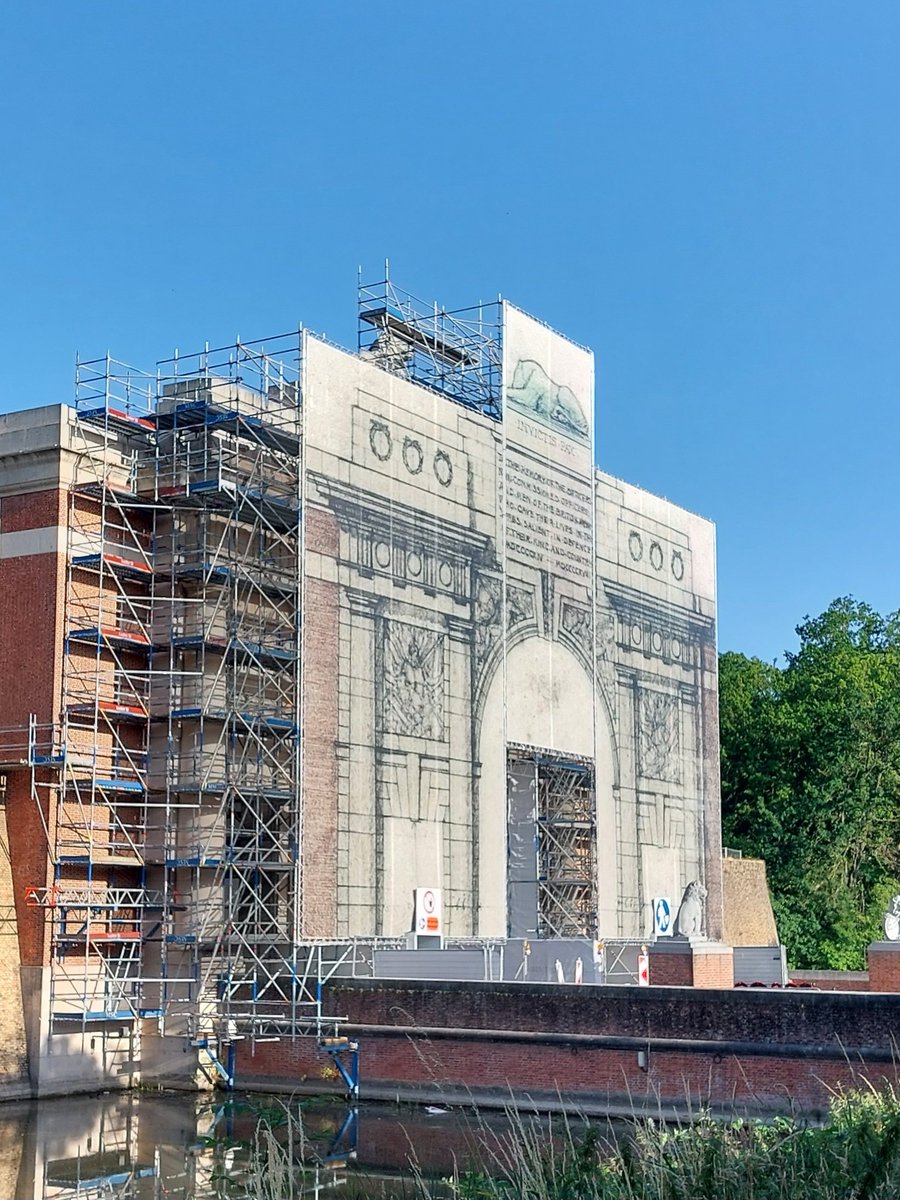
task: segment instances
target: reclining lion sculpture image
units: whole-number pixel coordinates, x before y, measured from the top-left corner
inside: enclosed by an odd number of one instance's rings
[[[507,398],[514,408],[526,415],[535,417],[551,427],[558,426],[571,436],[586,442],[589,437],[589,425],[580,403],[571,388],[554,382],[538,362],[531,359],[520,359],[516,364],[511,382],[507,390]]]

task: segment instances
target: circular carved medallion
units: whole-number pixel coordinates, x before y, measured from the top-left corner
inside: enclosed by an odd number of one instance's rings
[[[392,453],[393,444],[389,427],[381,421],[372,421],[370,425],[369,440],[373,454],[381,461],[387,461]]]
[[[420,443],[412,438],[406,437],[404,440],[402,454],[404,464],[410,473],[415,475],[420,473],[423,467],[424,457]]]
[[[684,573],[684,560],[682,554],[677,550],[672,552],[671,566],[671,570],[675,579],[679,581],[683,579]]]
[[[657,571],[661,570],[664,560],[663,550],[658,542],[652,542],[650,546],[649,554],[649,558],[652,568]]]
[[[643,543],[640,535],[637,531],[633,530],[629,533],[628,542],[628,546],[632,559],[636,562],[640,561],[643,555]]]
[[[439,450],[435,453],[433,465],[434,473],[439,483],[444,487],[448,487],[452,481],[453,477],[453,470],[452,463],[449,456],[445,450]]]
[[[407,571],[410,576],[416,578],[421,574],[422,568],[422,560],[419,554],[413,551],[407,555]]]
[[[374,548],[374,556],[376,563],[379,567],[386,568],[390,565],[391,559],[391,550],[389,545],[384,542],[378,542]]]

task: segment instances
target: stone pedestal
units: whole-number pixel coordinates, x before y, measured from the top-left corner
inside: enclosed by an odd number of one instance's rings
[[[673,938],[657,941],[649,947],[650,975],[650,986],[680,986],[710,989],[731,989],[734,985],[733,947],[701,938]]]
[[[867,954],[868,958],[869,992],[900,993],[900,942],[886,941],[870,943]]]

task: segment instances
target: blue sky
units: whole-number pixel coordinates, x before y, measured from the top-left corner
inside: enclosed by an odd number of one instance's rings
[[[143,367],[172,352],[289,329],[300,321],[346,345],[356,345],[356,267],[377,278],[386,254],[401,286],[452,307],[503,294],[597,352],[598,454],[602,467],[717,520],[721,647],[773,658],[795,643],[794,625],[849,592],[885,611],[899,607],[897,448],[900,365],[900,4],[752,0],[535,3],[529,0],[243,3],[221,0],[53,2],[8,7],[0,40],[5,99],[0,120],[0,350],[0,411],[71,398],[73,355],[113,354]]]

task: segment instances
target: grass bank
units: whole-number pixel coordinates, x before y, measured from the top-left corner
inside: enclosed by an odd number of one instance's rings
[[[422,1200],[451,1196],[455,1200],[896,1200],[900,1195],[900,1096],[893,1092],[854,1091],[835,1098],[828,1124],[813,1128],[783,1117],[766,1123],[740,1120],[725,1124],[702,1116],[677,1128],[642,1119],[613,1145],[592,1127],[550,1138],[544,1129],[513,1113],[510,1132],[501,1136],[486,1134],[480,1157],[487,1170],[461,1170],[436,1184],[418,1175],[412,1162],[408,1183],[394,1191],[367,1187],[364,1172],[348,1177],[344,1196],[415,1196]],[[259,1126],[239,1200],[293,1200],[307,1193],[309,1178],[295,1167],[303,1133],[292,1125],[285,1139],[263,1125]]]

